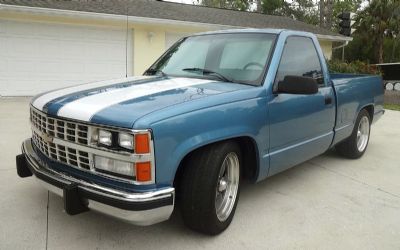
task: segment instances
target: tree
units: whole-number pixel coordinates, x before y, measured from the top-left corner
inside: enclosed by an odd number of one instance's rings
[[[319,5],[319,16],[320,14],[319,20],[319,26],[327,29],[331,29],[332,27],[332,22],[333,4],[333,0],[320,0]]]
[[[260,12],[264,14],[273,15],[285,15],[289,7],[289,6],[286,1],[280,0],[260,0]]]
[[[356,22],[354,26],[357,30],[352,34],[353,40],[346,48],[345,59],[348,61],[353,61],[357,60],[366,61],[372,63],[393,62],[400,61],[400,5],[399,0],[390,1],[386,0],[381,1],[377,0],[371,0],[370,4],[357,13]],[[341,58],[341,50],[335,50],[333,54],[333,58]],[[348,5],[346,6],[340,6],[346,10],[351,10]],[[337,12],[337,14],[341,12],[340,8]],[[359,8],[354,6],[353,6],[353,8]]]
[[[338,0],[334,2],[332,6],[332,24],[331,29],[337,31],[339,30],[339,24],[340,20],[336,17],[343,12],[349,12],[356,13],[360,10],[362,2],[364,2],[364,0]]]
[[[315,4],[313,0],[290,0],[292,1],[286,0],[261,0],[261,13],[272,15],[278,15],[287,16],[300,21],[315,25],[318,24],[318,11]]]
[[[261,2],[263,1],[260,0],[256,0],[256,11],[259,13],[263,12],[262,11],[262,6]]]
[[[287,16],[297,20],[301,21],[315,25],[318,24],[318,11],[314,2],[314,0],[197,0],[197,3],[205,6],[238,10],[247,11],[254,11],[265,14],[272,15],[276,15]]]
[[[384,46],[385,36],[391,36],[394,34],[399,34],[400,10],[400,0],[371,0],[370,4],[362,11],[359,14],[357,20],[357,29],[359,33],[364,33],[368,34],[370,39],[374,42],[375,46],[374,60],[379,63],[383,63],[384,59]]]
[[[291,0],[293,1],[288,1],[289,5],[289,9],[288,11],[289,16],[296,20],[302,21],[309,24],[316,25],[319,23],[319,17],[318,8],[316,4],[313,0]]]
[[[236,10],[244,11],[249,10],[250,4],[251,6],[252,1],[246,0],[197,0],[197,3],[201,5],[206,6],[212,7],[229,9]]]

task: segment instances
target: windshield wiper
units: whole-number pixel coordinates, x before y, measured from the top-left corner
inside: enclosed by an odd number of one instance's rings
[[[222,74],[208,69],[198,68],[185,68],[181,70],[185,71],[200,72],[204,75],[205,74],[213,74],[221,80],[225,81],[226,82],[234,82],[234,80],[229,78],[226,76],[222,75]]]
[[[146,70],[144,74],[147,75],[152,75],[161,74],[159,75],[166,77],[164,76],[169,76],[161,70],[152,68],[148,68],[150,69]]]

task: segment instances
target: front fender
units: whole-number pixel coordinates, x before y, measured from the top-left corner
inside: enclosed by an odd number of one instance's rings
[[[265,155],[269,145],[268,135],[267,112],[267,105],[266,98],[262,97],[234,102],[202,109],[172,117],[152,124],[152,128],[155,140],[156,170],[156,182],[159,184],[172,184],[174,180],[175,174],[180,163],[187,154],[198,148],[215,142],[237,137],[246,136],[251,138],[256,142],[258,150],[258,155]],[[260,162],[260,167],[259,171],[260,175],[268,171],[266,162]]]

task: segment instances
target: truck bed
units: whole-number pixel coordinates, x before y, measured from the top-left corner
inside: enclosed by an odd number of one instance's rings
[[[382,79],[380,76],[356,74],[330,74],[336,94],[337,100],[337,108],[334,144],[348,137],[352,132],[357,112],[368,105],[375,104],[374,109],[369,111],[374,121],[383,113],[383,88]]]

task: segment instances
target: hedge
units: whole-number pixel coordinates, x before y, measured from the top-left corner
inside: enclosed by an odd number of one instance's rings
[[[328,62],[328,67],[330,72],[335,73],[345,73],[364,74],[368,74],[381,75],[381,73],[379,69],[376,65],[371,65],[361,61],[355,61],[348,63],[349,62],[344,62],[337,60],[331,60],[329,61]]]

